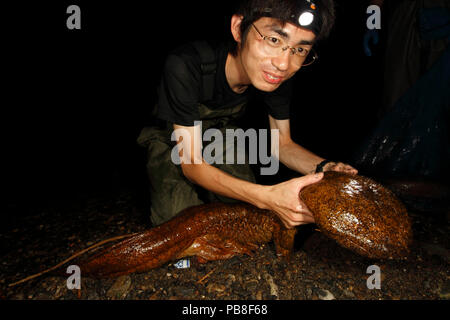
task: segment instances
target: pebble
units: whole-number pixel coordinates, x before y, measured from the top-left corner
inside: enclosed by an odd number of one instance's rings
[[[210,283],[207,287],[207,292],[210,293],[221,293],[225,291],[226,290],[226,286],[224,285],[214,283]]]
[[[268,283],[270,287],[270,295],[276,298],[277,300],[278,296],[278,287],[275,283],[272,276],[270,274],[266,273],[263,274],[264,278]]]
[[[256,293],[255,298],[257,300],[262,300],[263,298],[263,292],[260,290]]]
[[[250,291],[255,291],[259,286],[259,284],[257,280],[256,279],[252,279],[252,280],[247,281],[244,283],[244,287],[248,289]]]
[[[320,300],[335,300],[335,298],[333,294],[329,291],[327,290],[319,289],[317,293]]]
[[[230,285],[236,281],[236,276],[232,274],[228,274],[227,277],[227,283]]]
[[[291,280],[292,276],[290,271],[287,271],[285,275],[286,279]]]
[[[354,293],[351,291],[347,289],[344,289],[343,291],[343,295],[348,298],[354,298],[356,297]]]

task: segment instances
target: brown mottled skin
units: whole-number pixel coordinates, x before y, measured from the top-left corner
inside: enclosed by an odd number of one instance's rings
[[[174,218],[166,223],[125,240],[90,258],[88,262],[81,265],[81,271],[85,274],[101,277],[113,277],[134,272],[143,272],[160,266],[171,260],[196,255],[201,263],[210,260],[226,259],[241,253],[249,254],[260,244],[270,242],[273,238],[279,254],[287,257],[291,251],[296,229],[286,229],[276,215],[271,211],[259,209],[249,204],[233,204],[213,203],[192,207],[184,210]]]
[[[170,221],[118,243],[91,257],[80,265],[83,274],[98,277],[113,277],[136,272],[144,272],[162,265],[169,261],[188,256],[196,256],[200,262],[229,258],[238,254],[251,254],[260,244],[274,241],[278,256],[289,258],[293,246],[296,229],[286,229],[274,212],[260,209],[248,204],[231,204],[214,203],[192,207],[184,210]],[[343,246],[367,257],[374,258],[403,257],[407,252],[412,238],[410,222],[404,207],[391,192],[368,178],[327,171],[322,180],[303,189],[300,196],[313,213],[317,224],[324,234],[334,239]]]
[[[357,253],[370,258],[400,258],[407,255],[409,246],[412,240],[411,222],[405,207],[391,191],[371,179],[361,176],[353,176],[336,172],[327,172],[324,179],[313,185],[308,186],[301,192],[300,197],[314,214],[315,221],[323,234],[335,240],[341,245]]]

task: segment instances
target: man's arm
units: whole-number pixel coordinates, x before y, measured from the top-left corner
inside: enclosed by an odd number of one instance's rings
[[[192,182],[208,190],[221,195],[250,203],[260,208],[273,210],[288,228],[302,224],[315,222],[312,214],[303,203],[299,200],[299,193],[302,188],[308,185],[319,181],[324,174],[310,175],[290,180],[280,184],[272,186],[265,186],[252,183],[232,176],[210,165],[203,160],[201,153],[201,134],[195,135],[195,127],[187,127],[174,125],[175,135],[177,140],[182,161],[181,166],[184,175]],[[180,133],[183,133],[181,140]]]
[[[290,128],[290,120],[277,120],[269,115],[269,121],[271,129],[279,129],[279,147],[280,161],[289,168],[303,174],[309,174],[315,172],[317,165],[325,160],[297,144],[291,139]],[[323,171],[335,171],[346,172],[352,174],[357,174],[358,171],[349,165],[339,162],[330,162],[323,167]]]
[[[263,192],[263,186],[254,184],[237,178],[205,162],[202,156],[201,151],[202,142],[200,137],[196,137],[201,133],[194,132],[195,127],[187,127],[174,125],[178,146],[182,146],[182,150],[179,157],[182,159],[181,166],[184,175],[192,182],[208,190],[220,195],[251,203],[256,206],[262,208],[265,206],[259,195]],[[183,132],[181,141],[178,132]]]

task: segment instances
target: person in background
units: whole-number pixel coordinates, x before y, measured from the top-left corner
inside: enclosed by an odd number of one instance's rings
[[[366,55],[370,56],[379,36],[379,32],[385,33],[386,37],[384,60],[384,80],[382,86],[383,101],[379,112],[380,120],[375,129],[356,154],[354,162],[363,172],[386,177],[424,179],[448,183],[450,176],[450,122],[450,1],[446,0],[374,0],[369,3],[382,7],[383,28],[379,31],[369,29],[364,38],[364,48]]]

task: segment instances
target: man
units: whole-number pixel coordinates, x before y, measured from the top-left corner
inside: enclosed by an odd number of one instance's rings
[[[319,181],[324,174],[314,172],[333,170],[356,174],[357,170],[346,164],[328,161],[314,154],[292,141],[290,133],[289,107],[292,84],[290,80],[304,65],[314,60],[313,46],[317,41],[326,37],[329,33],[334,21],[334,9],[332,0],[246,0],[231,18],[231,32],[235,42],[233,47],[222,45],[213,49],[215,57],[214,63],[205,63],[201,57],[202,48],[198,49],[195,45],[187,45],[173,52],[167,59],[162,78],[156,115],[167,123],[165,128],[151,128],[142,132],[138,142],[149,147],[147,167],[151,185],[151,219],[154,226],[167,221],[184,208],[203,203],[202,190],[207,190],[207,201],[244,201],[261,208],[273,210],[288,228],[314,222],[312,214],[299,198],[299,193],[305,186]],[[279,160],[289,168],[305,175],[279,184],[270,186],[257,184],[249,165],[208,163],[202,157],[202,135],[196,121],[201,121],[201,130],[216,128],[223,132],[227,129],[236,127],[236,121],[241,115],[250,95],[261,94],[266,105],[271,129],[278,129]],[[183,160],[180,166],[175,165],[171,156],[175,142],[171,143],[171,134],[174,133]],[[205,99],[206,91],[213,85],[213,94]],[[212,68],[213,72],[206,71]]]

